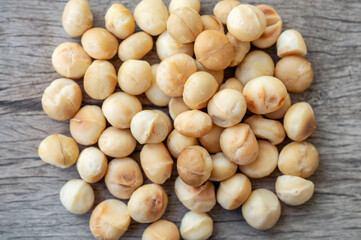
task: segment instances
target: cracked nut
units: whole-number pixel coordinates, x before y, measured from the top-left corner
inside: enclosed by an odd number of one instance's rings
[[[291,99],[289,94],[287,94],[284,104],[283,103],[282,107],[275,111],[264,115],[267,116],[265,117],[272,119],[279,119],[283,118],[285,114],[289,108],[292,104]]]
[[[111,6],[107,11],[105,17],[105,26],[108,31],[113,34],[118,38],[120,39],[124,39],[134,33],[135,29],[135,22],[133,17],[131,13],[125,6],[121,4],[116,3],[111,5]]]
[[[305,56],[307,53],[307,48],[304,40],[301,34],[297,31],[292,29],[289,29],[282,32],[277,41],[277,55],[280,57],[291,55]]]
[[[95,195],[94,197],[94,192],[90,184],[80,179],[73,179],[66,182],[61,189],[60,194],[60,200],[63,206],[70,212],[76,214],[84,214],[88,212],[92,207],[94,203]]]
[[[221,32],[224,33],[224,27],[222,23],[214,16],[210,15],[202,15],[201,18],[203,26],[203,31],[206,30],[216,30]]]

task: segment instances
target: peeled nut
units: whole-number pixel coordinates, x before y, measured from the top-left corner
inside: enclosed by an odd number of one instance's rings
[[[165,220],[157,220],[159,221],[153,223],[147,227],[143,233],[142,238],[142,240],[179,240],[180,238],[179,230],[175,224],[169,221]]]
[[[203,136],[208,133],[212,128],[212,124],[213,126],[212,120],[209,115],[199,110],[190,110],[182,113],[178,115],[174,121],[174,126],[177,131],[181,134],[188,137],[198,138]]]
[[[119,239],[127,230],[130,224],[131,220],[127,209],[127,205],[121,201],[114,199],[107,199],[96,206],[90,218],[90,222],[89,223],[91,232],[96,239],[108,240]]]
[[[154,111],[158,113],[162,116],[163,116],[166,121],[167,125],[168,132],[167,136],[169,133],[173,128],[172,122],[170,118],[167,113],[166,113],[163,111],[159,109],[154,109]]]
[[[221,23],[226,24],[227,24],[227,19],[230,12],[233,8],[241,4],[239,3],[241,2],[234,0],[221,0],[223,1],[219,1],[214,7],[213,12],[216,17]]]
[[[99,138],[98,143],[99,147],[104,154],[111,157],[125,157],[131,154],[135,149],[136,145],[136,141],[132,135],[129,129],[119,129],[112,127],[107,127],[109,128],[105,129]]]
[[[177,167],[178,173],[183,182],[191,186],[200,186],[209,179],[212,169],[212,160],[207,150],[200,146],[189,146],[184,149],[179,156],[177,160]]]
[[[157,70],[159,66],[159,64],[155,64],[151,66],[152,74],[152,84],[150,88],[145,92],[146,97],[155,105],[158,106],[167,106],[171,99],[171,98],[162,92],[156,83],[156,78]]]
[[[69,0],[65,6],[62,17],[62,21],[63,27],[66,33],[73,37],[77,37],[82,35],[85,31],[91,28],[93,23],[93,16],[91,11],[89,2],[86,0]]]
[[[284,117],[284,121],[283,122],[286,133],[289,138],[295,141],[302,141],[309,137],[316,129],[316,125],[314,113],[311,105],[305,102],[298,102],[300,103],[293,104],[287,111]]]
[[[152,72],[151,67],[148,62],[141,60],[126,60],[121,66],[118,73],[118,80],[120,88],[125,92],[132,95],[139,95],[143,93],[148,90],[151,86],[152,82]]]
[[[124,5],[116,3],[114,3],[107,11],[105,17],[105,25],[106,29],[120,39],[124,39],[134,33],[135,29],[135,24],[134,19],[131,13]]]
[[[78,179],[73,179],[67,182],[61,189],[60,194],[60,200],[63,206],[70,212],[76,214],[84,214],[90,210],[94,203],[94,192],[91,186],[86,182],[82,180]]]
[[[229,178],[221,182],[217,191],[217,202],[225,209],[229,210],[233,210],[241,206],[246,200],[251,193],[252,187],[250,180],[244,174],[238,173]]]
[[[265,114],[276,111],[281,108],[284,103],[288,93],[286,88],[282,82],[278,79],[270,76],[265,76],[261,77],[255,78],[248,82],[244,88],[243,94],[246,100],[248,109],[252,112],[256,114]]]
[[[246,42],[240,41],[233,36],[233,35],[228,32],[226,35],[233,47],[234,56],[229,66],[232,67],[236,66],[241,63],[249,51],[250,49],[250,42]],[[231,1],[233,0],[229,0],[227,1]]]
[[[76,115],[70,120],[70,132],[72,136],[79,144],[86,145],[91,145],[96,143],[106,126],[106,121],[101,109],[95,105],[86,105],[78,111]]]
[[[110,193],[114,196],[121,199],[129,199],[135,190],[140,187],[143,183],[143,176],[140,168],[136,161],[130,158],[126,157],[126,158],[113,159],[109,164],[108,169],[105,176],[105,183]]]
[[[92,60],[80,45],[77,43],[66,42],[59,45],[54,51],[52,55],[52,65],[57,73],[65,77],[74,79],[78,79],[83,77],[87,69],[91,64]]]
[[[182,219],[181,223],[180,232],[183,239],[188,240],[206,240],[210,238],[213,232],[213,220],[205,213],[200,213],[189,211],[191,212],[186,213]]]
[[[161,142],[156,144],[145,144],[140,153],[140,160],[142,168],[144,172],[148,179],[152,181],[153,183],[162,184],[170,177],[172,172],[173,162],[172,158],[167,149]]]
[[[231,177],[236,173],[237,169],[237,164],[228,160],[222,152],[220,152],[213,155],[211,155],[212,161],[212,170],[210,178],[210,180],[215,181],[223,181]]]
[[[222,71],[212,71],[203,66],[198,60],[196,60],[196,64],[197,64],[198,71],[204,71],[210,73],[216,80],[219,86],[223,83],[224,77],[224,73],[223,69]]]
[[[143,32],[138,32],[133,34],[124,40],[123,40],[119,46],[118,53],[119,58],[123,61],[130,60],[130,59],[137,60],[142,59],[153,47],[153,40],[151,36],[147,33]]]
[[[292,142],[284,147],[280,153],[279,158],[278,167],[281,172],[286,175],[298,176],[303,178],[307,178],[311,176],[317,169],[319,164],[319,155],[317,150],[311,143],[305,142]]]
[[[188,55],[192,57],[193,55],[193,43],[182,43],[178,42],[171,37],[167,31],[164,31],[157,39],[156,44],[156,48],[157,54],[160,60],[162,60],[174,54],[181,53],[187,54]]]
[[[167,141],[167,146],[169,151],[173,157],[178,158],[180,154],[186,147],[199,144],[197,138],[195,138],[187,137],[181,134],[174,129],[169,135]]]
[[[307,53],[307,48],[304,40],[301,34],[297,31],[292,29],[289,29],[282,32],[277,41],[277,55],[280,57],[291,55],[305,56]]]
[[[80,154],[77,163],[77,169],[80,176],[83,180],[89,183],[94,183],[100,181],[104,176],[107,170],[108,164],[108,162],[106,157],[98,148],[94,147],[88,147],[83,150]]]
[[[255,189],[248,198],[243,204],[242,209],[242,213],[244,218],[249,225],[254,228],[260,230],[266,230],[272,227],[276,224],[279,219],[281,212],[281,208],[280,203],[276,195],[272,192],[266,189]]]
[[[283,118],[285,114],[291,105],[291,99],[288,93],[287,95],[284,104],[283,103],[282,107],[275,111],[267,114],[265,115],[267,118],[274,119],[279,119]]]
[[[128,211],[131,217],[136,221],[140,223],[150,223],[155,221],[162,217],[166,209],[168,202],[168,198],[166,193],[162,187],[156,184],[146,184],[136,190],[132,195],[128,203]]]
[[[203,30],[216,30],[221,32],[224,33],[224,29],[223,25],[215,16],[211,15],[202,15],[201,18],[203,26]]]
[[[82,35],[81,42],[83,47],[86,53],[94,59],[105,60],[113,58],[116,54],[118,49],[118,41],[111,33],[106,30],[102,28],[91,28]]]
[[[77,161],[79,154],[79,150],[78,146],[75,141],[71,138],[60,134],[53,134],[44,139],[39,145],[38,150],[38,154],[41,159],[45,162],[60,168],[67,168],[73,165]]]
[[[169,5],[169,12],[171,13],[177,9],[180,8],[186,7],[193,8],[195,11],[200,12],[201,6],[200,0],[171,0],[171,1]]]
[[[175,192],[180,202],[187,208],[192,211],[197,212],[208,212],[215,206],[216,202],[216,198],[214,185],[209,181],[208,181],[201,185],[197,187],[192,186],[188,185],[182,181],[180,177],[178,177],[175,182],[175,187],[174,185]]]
[[[220,140],[220,144],[222,151],[227,158],[231,161],[239,165],[245,165],[250,163],[254,161],[257,157],[259,152],[259,148],[254,134],[248,124],[240,123],[232,127],[226,128],[221,135]]]
[[[219,142],[220,136],[224,129],[216,125],[213,125],[211,130],[205,135],[199,138],[199,140],[201,144],[208,152],[212,153],[216,153],[221,151],[220,144]]]
[[[175,98],[171,98],[171,99],[169,102],[168,107],[169,113],[172,119],[175,120],[175,118],[181,113],[190,110],[190,109],[184,102],[182,97],[173,97]]]
[[[242,93],[243,93],[243,86],[242,84],[238,79],[234,78],[230,78],[228,79],[220,86],[219,90],[228,89],[233,89],[238,91]]]

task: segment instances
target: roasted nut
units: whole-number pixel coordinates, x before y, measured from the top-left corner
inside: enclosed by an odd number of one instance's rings
[[[144,172],[148,179],[152,181],[153,183],[162,184],[171,176],[172,170],[173,162],[172,158],[167,149],[161,142],[156,144],[148,144],[144,145],[140,153],[140,160],[142,168]]]
[[[230,127],[235,125],[241,121],[246,112],[247,108],[245,99],[242,93],[236,90],[232,89],[223,89],[215,94],[211,99],[208,104],[207,108],[209,116],[210,116],[215,124],[221,127]]]
[[[146,97],[155,105],[158,106],[167,106],[171,99],[171,98],[163,93],[160,89],[156,83],[156,78],[157,70],[159,66],[159,64],[155,64],[151,66],[152,74],[152,84],[150,88],[145,92]]]
[[[166,209],[168,202],[168,198],[166,193],[162,187],[156,184],[146,184],[136,190],[132,195],[128,203],[128,211],[131,217],[136,221],[140,223],[150,223],[155,221],[162,217]]]
[[[171,1],[169,5],[169,12],[171,13],[177,9],[180,8],[186,7],[193,8],[195,11],[200,12],[201,6],[200,0],[171,0]]]
[[[135,24],[134,19],[131,13],[124,5],[116,3],[114,3],[107,11],[105,17],[105,25],[106,29],[120,39],[124,39],[134,33],[135,29]]]
[[[203,66],[198,60],[196,60],[196,64],[197,64],[198,71],[204,71],[210,73],[216,80],[219,86],[223,83],[224,77],[224,73],[223,69],[222,71],[212,71]]]
[[[213,122],[212,124],[212,120],[209,115],[199,110],[188,110],[178,115],[174,121],[174,126],[177,131],[181,134],[188,137],[198,138],[203,136],[209,132],[212,128]]]
[[[131,220],[127,209],[127,205],[121,201],[114,199],[107,199],[96,206],[90,218],[90,222],[89,223],[91,232],[96,239],[108,240],[119,239],[127,230],[130,224]]]
[[[153,47],[153,41],[152,37],[148,34],[144,32],[138,32],[133,34],[124,40],[123,40],[119,46],[118,53],[119,58],[123,61],[130,60],[130,59],[137,60],[142,59]]]
[[[307,178],[313,174],[317,170],[319,163],[319,155],[317,150],[311,143],[305,142],[292,142],[284,147],[280,153],[279,158],[278,167],[281,172],[286,175],[299,176],[297,177]]]
[[[197,60],[205,67],[210,70],[215,71],[221,71],[227,68],[230,64],[232,60],[234,55],[233,50],[233,46],[224,33],[214,30],[205,30],[197,36],[194,45],[194,50]]]
[[[244,88],[243,94],[246,100],[248,109],[252,112],[256,114],[265,114],[276,111],[281,108],[284,103],[288,93],[286,88],[282,82],[278,79],[274,77],[268,76],[261,77],[255,78],[248,82]]]
[[[160,64],[157,71],[156,77],[156,81],[158,86],[162,92],[171,97],[180,97],[183,93],[184,85],[186,81],[190,75],[197,71],[197,66],[195,60],[191,56],[181,53],[175,54],[168,57],[163,60]]]
[[[308,88],[312,83],[314,74],[313,69],[310,62],[308,62],[305,58],[298,56],[286,56],[281,59],[276,65],[275,72],[275,76],[283,82],[289,92],[293,92],[295,93],[302,92]]]
[[[105,60],[113,58],[116,54],[118,49],[118,40],[110,33],[106,30],[102,28],[91,28],[82,35],[81,42],[83,47],[86,53],[94,59]]]
[[[181,43],[189,43],[194,42],[196,38],[203,30],[203,26],[201,18],[198,12],[191,8],[187,7],[183,7],[175,10],[171,13],[168,19],[167,24],[167,30],[170,36],[175,40]]]
[[[233,36],[233,35],[228,32],[226,35],[233,47],[234,56],[229,66],[232,67],[236,66],[241,63],[249,51],[250,49],[250,42],[246,42],[240,41]],[[229,0],[227,1],[231,1],[233,0]]]
[[[211,15],[202,15],[201,18],[203,26],[203,30],[216,30],[221,32],[224,33],[224,29],[223,25],[215,16]]]
[[[81,36],[84,32],[92,27],[93,21],[93,16],[91,11],[89,2],[86,0],[69,0],[65,6],[62,17],[62,22],[65,32],[69,35],[73,37],[77,37]]]
[[[175,118],[181,113],[190,110],[190,109],[184,102],[182,97],[173,97],[169,102],[168,107],[169,113],[172,119],[175,120]]]
[[[281,208],[280,203],[276,195],[272,192],[266,189],[255,189],[248,198],[243,204],[242,209],[242,213],[244,218],[249,225],[254,228],[260,230],[265,230],[270,228],[274,226],[277,222],[280,216],[281,212]]]
[[[139,2],[134,11],[134,17],[137,25],[144,31],[148,33],[153,36],[157,36],[166,30],[167,26],[168,15],[168,11],[162,0],[143,0]]]
[[[184,86],[183,97],[184,102],[189,108],[194,109],[200,109],[206,107],[210,98],[215,94],[218,88],[218,84],[215,78],[209,73],[203,71],[199,71],[194,73],[189,77]]]
[[[305,56],[307,53],[307,48],[304,40],[302,36],[298,31],[291,29],[282,32],[277,41],[277,55],[280,57],[291,55]]]
[[[221,151],[220,144],[219,142],[220,136],[224,129],[216,125],[213,125],[211,130],[205,135],[199,138],[199,140],[201,144],[208,152],[212,153],[216,153]]]
[[[108,164],[107,158],[106,157],[98,148],[94,147],[89,147],[82,150],[82,151],[79,156],[77,163],[77,169],[80,176],[83,180],[89,183],[94,183],[100,181],[104,176],[107,170]]]
[[[256,137],[269,140],[273,145],[277,145],[283,142],[284,139],[286,135],[285,131],[281,122],[274,120],[267,119],[259,115],[253,115],[245,120],[244,122],[250,126]]]
[[[295,141],[302,141],[309,137],[316,129],[316,125],[314,113],[311,105],[305,102],[298,102],[300,103],[293,104],[287,111],[284,117],[284,121],[283,122],[286,133],[289,138]]]
[[[153,110],[163,116],[166,121],[168,130],[168,134],[167,134],[168,136],[169,132],[173,130],[173,127],[172,122],[169,116],[168,115],[168,114],[163,111],[158,109],[155,109]]]
[[[52,65],[56,72],[61,75],[65,77],[74,79],[78,79],[83,77],[87,69],[91,64],[92,60],[80,45],[77,43],[66,42],[59,45],[54,51],[52,55]]]
[[[190,212],[186,213],[182,219],[181,223],[180,232],[183,239],[188,240],[206,240],[210,238],[213,232],[213,220],[205,213],[198,213],[190,211]]]
[[[86,182],[80,179],[73,179],[66,182],[61,189],[60,194],[60,200],[63,206],[70,212],[76,214],[84,214],[90,210],[94,203],[94,192],[91,186]]]
[[[243,174],[238,173],[227,179],[221,182],[217,191],[217,202],[225,209],[229,210],[233,210],[241,206],[246,200],[251,193],[252,187],[250,180]]]
[[[273,112],[269,113],[265,115],[267,118],[274,119],[279,119],[283,118],[285,114],[291,105],[291,99],[288,93],[285,100],[285,101],[281,108]]]
[[[109,128],[105,129],[99,138],[98,143],[99,147],[104,154],[111,157],[125,157],[131,154],[134,150],[136,146],[136,141],[132,135],[129,129],[119,129],[112,127],[107,127]]]
[[[38,150],[38,154],[41,159],[45,162],[60,168],[67,168],[73,165],[77,161],[79,154],[79,150],[78,146],[75,141],[71,138],[60,134],[54,134],[45,138],[39,145]]]
[[[126,157],[124,158],[114,159],[109,162],[108,169],[105,176],[105,183],[107,188],[112,195],[118,198],[123,199],[129,199],[135,190],[140,187],[143,183],[143,176],[140,168],[136,161],[130,158]]]
[[[228,89],[233,89],[238,91],[242,93],[243,93],[243,86],[242,84],[238,79],[234,78],[230,78],[228,79],[220,86],[219,90]]]
[[[72,136],[79,144],[86,145],[91,145],[96,143],[106,126],[106,121],[101,109],[95,105],[86,105],[78,111],[76,115],[70,120],[70,132]]]
[[[199,144],[197,138],[195,138],[187,137],[181,134],[174,129],[169,135],[167,141],[167,146],[169,151],[173,157],[178,158],[180,154],[186,147]]]
[[[250,163],[254,161],[257,157],[259,152],[259,148],[254,134],[248,124],[240,123],[232,127],[226,128],[222,133],[220,139],[220,144],[222,151],[227,158],[231,161],[239,165],[245,165]]]
[[[142,240],[165,240],[163,239],[172,240],[179,240],[180,238],[179,230],[175,224],[169,221],[165,220],[157,220],[159,221],[153,223],[147,227],[143,233],[142,238]]]
[[[227,19],[230,12],[233,8],[241,4],[240,3],[240,2],[233,0],[221,0],[223,1],[219,1],[214,7],[213,12],[216,17],[221,23],[226,24],[227,24]]]
[[[262,35],[266,28],[266,18],[262,11],[254,6],[247,4],[242,4],[233,8],[229,13],[227,20],[227,28],[230,33],[236,38],[241,41],[252,41],[258,39]]]
[[[121,89],[125,92],[132,95],[139,95],[143,93],[148,90],[151,86],[152,82],[152,72],[151,67],[148,62],[141,60],[126,60],[121,66],[118,73],[118,82]]]
[[[171,37],[167,31],[164,31],[157,39],[156,44],[156,48],[157,54],[160,60],[162,60],[174,54],[181,53],[187,54],[188,55],[192,57],[193,55],[193,50],[194,46],[193,43],[182,43],[178,42]]]
[[[237,165],[226,158],[224,154],[220,152],[213,155],[211,155],[212,161],[212,171],[210,176],[210,180],[215,181],[223,181],[231,177],[236,173],[237,169]]]

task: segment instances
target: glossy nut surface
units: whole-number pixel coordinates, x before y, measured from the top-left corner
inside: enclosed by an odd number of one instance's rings
[[[201,18],[203,26],[203,31],[206,30],[216,30],[221,32],[224,33],[224,27],[223,25],[215,16],[211,15],[202,15]]]
[[[171,0],[169,6],[169,12],[171,13],[177,9],[180,8],[186,7],[193,8],[195,11],[200,12],[201,6],[200,0]]]
[[[272,119],[279,119],[283,118],[289,108],[292,104],[291,99],[289,94],[287,94],[284,104],[283,103],[282,107],[275,111],[264,115],[267,116],[265,117]]]
[[[89,183],[94,183],[100,181],[104,176],[107,170],[108,164],[107,158],[106,157],[98,148],[94,147],[89,147],[87,148],[86,148],[81,152],[77,161],[77,169],[80,176],[83,180]]]
[[[213,221],[210,216],[205,213],[198,213],[190,211],[183,216],[181,223],[180,232],[183,239],[188,240],[206,240],[210,238],[213,232]]]
[[[178,158],[180,154],[186,147],[199,144],[198,139],[196,138],[187,137],[181,134],[174,129],[169,135],[167,141],[167,146],[169,151],[173,157]]]
[[[147,33],[143,32],[138,32],[133,34],[121,42],[119,46],[118,53],[119,58],[123,61],[130,60],[130,59],[137,60],[142,59],[153,47],[153,40],[151,36]]]
[[[292,29],[289,29],[282,32],[277,41],[277,55],[280,57],[291,55],[305,56],[307,53],[307,48],[304,40],[301,34],[297,31]]]
[[[148,62],[141,60],[128,60],[123,63],[119,69],[118,76],[118,82],[121,89],[125,92],[132,95],[139,95],[143,93],[148,90],[151,86],[152,82],[152,72],[151,67]]]
[[[146,97],[155,105],[158,106],[167,106],[169,103],[171,99],[171,98],[162,92],[158,86],[156,82],[156,78],[157,70],[159,66],[159,64],[155,64],[151,66],[152,72],[152,84],[150,88],[145,92]]]
[[[220,86],[219,91],[225,89],[233,89],[238,91],[242,93],[243,93],[243,89],[244,89],[242,84],[238,79],[234,78],[230,78],[228,79]]]
[[[209,132],[203,136],[199,138],[199,140],[201,144],[208,152],[212,153],[216,153],[221,151],[220,145],[219,141],[221,133],[223,132],[224,128],[218,126],[214,124]]]
[[[224,24],[227,24],[227,19],[230,12],[233,8],[241,4],[239,3],[241,2],[234,0],[221,0],[223,1],[219,1],[214,7],[213,12],[217,19],[219,19],[220,22]]]
[[[125,157],[131,154],[135,149],[136,145],[136,141],[132,135],[129,129],[119,129],[112,127],[107,127],[109,128],[105,129],[99,138],[98,143],[98,145],[102,152],[108,156],[113,157]]]
[[[247,54],[250,50],[250,42],[246,42],[240,41],[236,38],[230,33],[228,32],[226,35],[233,47],[234,55],[232,60],[229,66],[232,67],[236,66],[241,63]]]
[[[169,113],[172,119],[175,120],[175,118],[181,113],[190,110],[190,109],[184,102],[182,97],[175,97],[170,99],[168,106]]]
[[[105,17],[105,25],[106,29],[120,39],[124,39],[134,33],[135,29],[135,22],[133,17],[131,13],[124,5],[116,3],[115,3],[111,5],[111,6],[107,11]]]
[[[93,16],[91,11],[89,2],[86,0],[69,0],[65,6],[62,16],[62,21],[63,27],[66,33],[72,37],[76,37],[81,36],[84,32],[92,27],[93,21]]]
[[[171,240],[179,240],[180,238],[179,230],[175,224],[169,221],[165,220],[162,219],[155,222],[148,226],[143,233],[142,238],[142,240],[166,240],[164,239]]]
[[[61,189],[60,194],[60,200],[63,206],[70,212],[76,214],[84,214],[89,211],[92,207],[94,203],[94,192],[92,188],[88,183],[83,180],[79,179],[73,179],[66,182]]]
[[[156,44],[156,48],[157,54],[160,60],[162,60],[174,54],[181,53],[187,54],[188,55],[192,57],[193,55],[193,51],[194,47],[193,43],[181,43],[175,40],[171,37],[167,31],[164,31],[157,39]]]
[[[215,181],[223,181],[231,177],[236,173],[237,169],[237,164],[227,159],[223,153],[219,152],[211,156],[212,160],[212,165],[213,165],[211,174],[210,179],[210,180]]]
[[[198,138],[203,136],[209,132],[212,128],[213,122],[212,124],[212,120],[209,115],[199,110],[190,110],[182,113],[178,115],[174,121],[174,128],[181,134],[188,137]]]
[[[105,60],[113,58],[116,54],[118,49],[118,41],[111,33],[106,30],[102,28],[91,28],[82,35],[81,42],[83,47],[86,53],[94,59]]]

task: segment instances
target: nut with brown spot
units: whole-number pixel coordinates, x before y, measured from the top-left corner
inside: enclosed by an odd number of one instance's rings
[[[285,114],[289,108],[292,104],[291,99],[289,94],[287,94],[284,104],[283,103],[282,107],[275,111],[264,115],[267,116],[265,117],[272,119],[279,119],[283,118]]]

